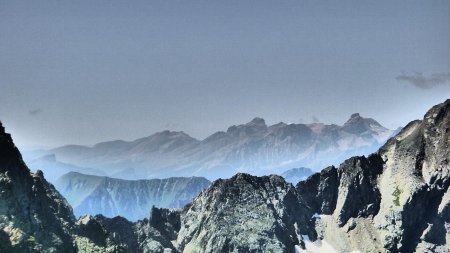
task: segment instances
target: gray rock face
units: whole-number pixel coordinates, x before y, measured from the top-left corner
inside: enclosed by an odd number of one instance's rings
[[[23,161],[9,134],[6,134],[4,129],[0,122],[0,241],[2,252],[75,252],[75,248],[72,241],[71,233],[75,220],[70,207],[65,200],[54,188],[54,187],[46,182],[41,171],[39,171],[35,174],[31,174],[29,170]]]
[[[450,99],[445,102],[432,108],[421,121],[413,121],[401,130],[399,134],[392,138],[376,153],[368,157],[355,157],[347,160],[337,169],[332,167],[312,176],[307,180],[298,184],[297,189],[301,198],[317,213],[316,225],[319,241],[325,241],[333,246],[336,251],[387,252],[447,252],[450,247],[449,184],[450,169],[449,165],[450,153]]]
[[[262,175],[277,174],[288,169],[300,167],[306,167],[316,170],[332,164],[339,164],[347,158],[356,155],[367,155],[377,150],[391,135],[393,131],[383,127],[373,119],[365,118],[355,114],[342,126],[318,123],[310,124],[290,124],[280,123],[268,126],[262,118],[256,118],[248,123],[229,127],[225,132],[218,132],[201,141],[195,139],[182,132],[176,132],[164,131],[148,137],[129,142],[123,141],[115,141],[100,143],[91,147],[71,145],[49,150],[47,154],[54,154],[58,163],[73,167],[74,171],[82,172],[90,168],[100,170],[108,176],[117,178],[128,179],[163,178],[177,176],[202,176],[212,180],[219,178],[228,178],[239,172],[250,173],[254,175]],[[45,174],[52,174],[59,173],[52,164],[45,163],[42,159],[30,159],[30,168],[50,170]]]
[[[6,134],[4,129],[0,122],[0,252],[27,252],[32,253],[39,252],[66,253],[75,252],[86,253],[91,252],[114,253],[125,252],[129,253],[144,252],[171,252],[171,247],[176,252],[170,241],[161,232],[149,225],[149,220],[133,223],[121,217],[116,217],[111,219],[101,216],[84,216],[76,221],[71,208],[67,201],[62,197],[54,187],[45,180],[42,172],[31,173],[23,161],[9,134]],[[172,234],[170,238],[176,237]]]
[[[157,229],[151,226],[149,220],[145,219],[134,223],[129,221],[122,217],[107,218],[101,215],[92,216],[88,215],[80,217],[77,223],[77,232],[75,238],[75,242],[79,252],[88,252],[135,253],[164,253],[177,252],[169,238],[168,238]]]
[[[177,238],[178,248],[184,252],[294,252],[294,245],[299,243],[298,237],[300,226],[305,227],[309,224],[309,215],[303,211],[308,209],[297,196],[295,188],[278,176],[262,177],[256,177],[245,174],[239,174],[227,180],[217,180],[208,189],[204,191],[187,207],[181,218],[181,228]]]
[[[337,170],[335,167],[331,166],[323,170],[319,173],[314,174],[304,181],[297,183],[297,191],[307,203],[313,213],[331,214],[334,210],[336,206],[338,192],[339,182]]]
[[[192,177],[186,178],[178,177],[163,179],[137,180],[124,180],[112,178],[87,175],[73,172],[66,174],[57,181],[55,186],[73,207],[76,216],[87,214],[93,215],[100,214],[110,217],[120,215],[132,221],[149,217],[152,206],[167,208],[181,208],[192,201],[194,197],[211,183],[207,179],[199,177]]]

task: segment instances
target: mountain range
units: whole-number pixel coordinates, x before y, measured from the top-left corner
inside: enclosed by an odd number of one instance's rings
[[[53,186],[46,181],[43,172],[31,173],[23,161],[9,134],[0,126],[0,252],[7,252],[241,252],[447,252],[450,247],[450,145],[450,99],[429,109],[422,120],[412,121],[374,153],[368,156],[355,156],[347,159],[337,167],[330,166],[294,185],[275,175],[258,177],[241,172],[228,179],[217,179],[182,209],[151,208],[151,219],[131,222],[121,217],[83,216],[76,220],[69,205]]]
[[[292,124],[280,123],[268,126],[262,118],[256,118],[246,124],[230,126],[226,132],[219,131],[201,141],[191,137],[183,132],[163,131],[150,136],[129,142],[120,140],[99,143],[91,147],[76,145],[68,145],[45,151],[27,152],[25,159],[29,165],[34,171],[38,169],[43,170],[51,182],[55,182],[59,176],[69,172],[66,168],[72,166],[71,171],[96,175],[127,179],[138,179],[163,178],[177,176],[201,176],[213,180],[219,178],[227,178],[239,172],[244,172],[259,175],[279,174],[288,169],[300,167],[307,167],[316,171],[328,165],[341,163],[345,158],[355,155],[367,155],[379,148],[394,132],[384,127],[374,120],[369,118],[364,118],[356,113],[342,126],[319,123],[307,124]]]
[[[87,175],[75,172],[70,172],[59,178],[55,184],[56,189],[64,196],[73,208],[76,217],[86,214],[94,215],[99,214],[109,217],[114,217],[120,215],[132,221],[149,217],[152,206],[168,208],[181,208],[192,201],[195,196],[212,183],[203,177],[176,177],[164,179],[134,180],[125,180],[99,176]]]

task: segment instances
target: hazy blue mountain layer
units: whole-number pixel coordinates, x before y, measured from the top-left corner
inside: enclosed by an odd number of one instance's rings
[[[61,177],[55,184],[56,189],[66,198],[73,208],[74,212],[77,217],[83,214],[88,214],[92,215],[101,214],[108,217],[113,217],[119,215],[133,221],[149,217],[152,206],[167,208],[181,208],[192,201],[195,196],[209,185],[211,182],[204,178],[198,177],[190,177],[188,178],[178,177],[163,179],[137,180],[125,180],[106,177],[94,176],[71,172]]]
[[[300,168],[295,168],[284,171],[280,176],[282,176],[286,181],[295,185],[296,184],[300,181],[304,180],[314,173],[311,169],[302,167]]]
[[[263,119],[257,118],[246,124],[229,127],[225,133],[221,131],[213,134],[202,141],[197,140],[182,132],[165,131],[130,142],[120,140],[100,143],[91,147],[74,145],[65,146],[47,151],[47,154],[54,154],[59,162],[73,165],[75,172],[86,173],[86,169],[82,170],[77,168],[89,168],[101,171],[101,175],[105,174],[111,177],[126,179],[138,179],[163,178],[177,176],[202,176],[210,179],[225,178],[230,177],[238,172],[245,172],[257,175],[279,174],[288,169],[300,167],[306,167],[318,170],[328,165],[341,163],[345,158],[355,155],[366,155],[376,151],[394,132],[382,126],[373,119],[362,117],[358,114],[353,114],[347,122],[342,126],[318,123],[310,124],[287,124],[283,123],[267,126]],[[60,174],[54,166],[46,166],[42,159],[34,159],[32,152],[26,152],[31,159],[27,161],[32,169],[41,169],[48,175]],[[36,151],[42,156],[42,150]]]

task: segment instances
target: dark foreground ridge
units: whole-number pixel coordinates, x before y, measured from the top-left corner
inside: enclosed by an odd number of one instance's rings
[[[76,222],[71,208],[51,184],[47,183],[41,172],[31,174],[9,136],[0,125],[0,252],[291,252],[311,249],[313,243],[317,248],[327,245],[337,252],[350,252],[354,250],[365,252],[447,252],[450,247],[450,166],[450,100],[431,108],[422,121],[413,121],[375,153],[367,157],[352,157],[337,167],[329,167],[294,186],[278,176],[257,177],[246,174],[238,174],[228,180],[217,180],[204,190],[189,204],[182,209],[163,209],[153,208],[150,220],[145,219],[134,223],[120,217],[110,219],[102,216],[83,216]],[[354,120],[359,120],[356,114]]]

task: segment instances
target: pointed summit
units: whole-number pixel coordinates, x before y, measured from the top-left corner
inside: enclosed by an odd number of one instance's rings
[[[228,134],[231,134],[237,137],[244,138],[245,136],[249,136],[257,134],[261,134],[267,131],[267,126],[264,119],[257,117],[256,117],[249,122],[245,124],[238,125],[234,125],[228,128],[227,131]]]
[[[350,117],[350,119],[344,124],[342,128],[346,131],[350,133],[356,134],[360,134],[366,131],[374,131],[376,127],[377,128],[385,128],[375,120],[371,118],[367,118],[361,117],[362,116],[358,113],[353,113]]]
[[[266,126],[265,120],[264,119],[259,117],[256,117],[253,119],[248,123],[245,125],[261,126]]]
[[[358,113],[353,113],[350,117],[350,119],[357,118],[361,118],[360,114]]]

